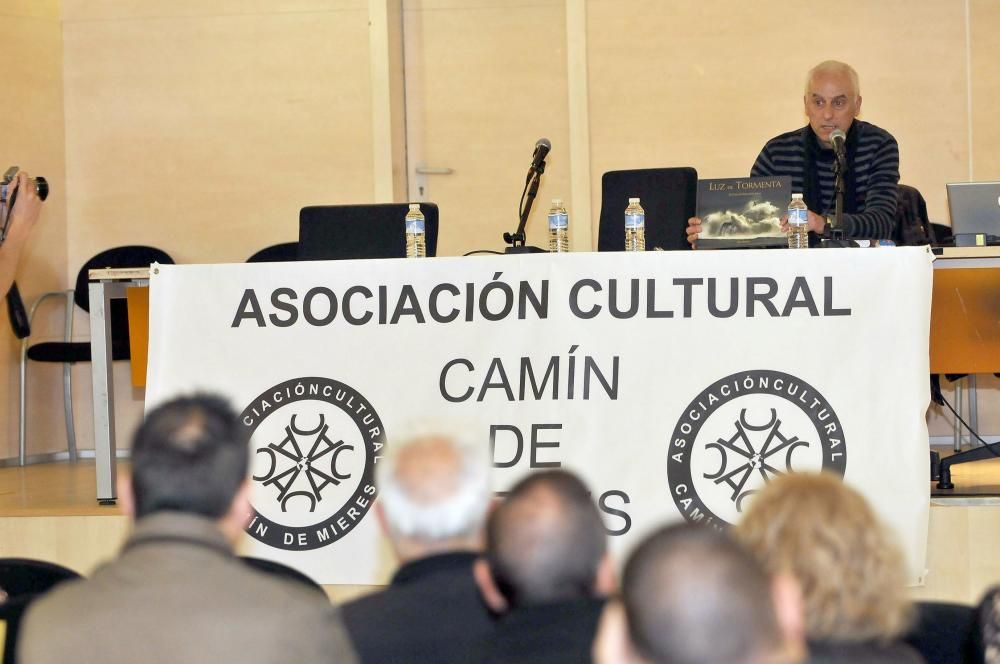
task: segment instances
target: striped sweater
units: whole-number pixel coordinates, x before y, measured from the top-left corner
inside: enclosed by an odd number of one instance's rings
[[[854,200],[848,201],[850,185],[845,193],[844,222],[847,237],[855,238],[890,239],[895,236],[899,158],[898,145],[893,136],[880,127],[855,119],[848,134],[848,143],[854,150],[849,162],[853,172],[848,175],[853,180]],[[818,200],[809,206],[812,211],[822,215],[832,215],[834,211],[834,155],[832,149],[822,149],[810,127],[806,127],[780,135],[768,141],[754,163],[750,176],[791,176],[793,192],[803,192],[806,184],[804,174],[807,158],[807,141],[812,141],[814,148]]]

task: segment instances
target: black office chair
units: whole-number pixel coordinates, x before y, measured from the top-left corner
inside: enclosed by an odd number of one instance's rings
[[[953,232],[951,227],[947,225],[931,221],[930,226],[933,232],[933,235],[936,245],[953,245],[954,241]]]
[[[58,564],[34,559],[16,558],[0,558],[0,587],[6,595],[8,600],[25,595],[39,595],[45,593],[58,584],[65,581],[80,578],[80,574],[71,569]]]
[[[27,312],[15,288],[7,299],[15,334],[21,339],[20,365],[19,452],[19,463],[24,466],[26,459],[26,423],[27,361],[63,363],[64,408],[69,458],[75,462],[77,455],[72,407],[71,365],[78,362],[91,362],[90,342],[72,342],[74,303],[89,314],[89,273],[90,269],[148,267],[151,263],[174,264],[173,259],[160,249],[146,246],[131,245],[117,247],[100,252],[85,263],[78,273],[74,290],[47,292],[38,297]],[[40,303],[51,297],[62,297],[65,301],[64,341],[31,343],[31,328]],[[109,313],[111,332],[112,360],[130,359],[127,307],[125,300],[112,300]]]
[[[298,242],[286,242],[265,247],[256,252],[245,261],[248,263],[275,262],[289,262],[298,260]]]
[[[623,251],[625,246],[624,213],[629,197],[639,197],[645,212],[645,244],[647,251],[658,249],[669,250],[690,250],[686,234],[687,220],[696,215],[698,171],[689,167],[665,168],[614,171],[606,172],[602,178],[602,200],[599,226],[598,251]]]
[[[16,664],[17,645],[22,618],[28,607],[35,597],[30,595],[26,595],[0,603],[0,653],[2,653],[1,664]]]
[[[299,226],[299,260],[331,260],[365,258],[394,258],[405,257],[404,220],[408,210],[408,203],[389,204],[340,205],[332,206],[311,206],[301,208]],[[439,221],[438,207],[432,203],[420,203],[421,209],[425,217],[426,255],[431,258],[436,255]]]
[[[60,583],[81,577],[75,571],[57,564],[38,560],[15,558],[2,558],[0,562],[0,588],[7,597],[0,599],[0,626],[2,626],[2,664],[14,664],[21,619],[30,603]]]
[[[929,219],[925,199],[916,188],[900,183],[897,188],[897,208],[895,220],[895,235],[893,239],[897,246],[921,246],[935,243],[934,229]]]
[[[319,593],[324,597],[328,597],[320,585],[309,576],[300,571],[282,563],[272,560],[247,556],[240,556],[241,561],[248,566],[260,572],[282,578]]]

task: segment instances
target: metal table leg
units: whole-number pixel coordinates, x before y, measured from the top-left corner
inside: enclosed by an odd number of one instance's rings
[[[111,355],[110,301],[115,295],[124,296],[124,288],[119,284],[103,281],[89,283],[90,309],[90,338],[92,357],[93,402],[95,435],[94,439],[97,487],[97,501],[102,504],[113,504],[116,499],[115,426],[113,394],[114,390]]]

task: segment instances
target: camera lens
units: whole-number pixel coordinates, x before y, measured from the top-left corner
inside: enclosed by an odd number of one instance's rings
[[[39,175],[38,177],[32,178],[37,194],[42,201],[46,200],[49,193],[49,186],[46,179]]]

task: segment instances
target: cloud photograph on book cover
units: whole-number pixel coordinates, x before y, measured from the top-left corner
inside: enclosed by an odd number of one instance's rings
[[[698,241],[698,246],[713,248],[787,246],[787,241],[780,227],[781,219],[791,197],[791,179],[786,176],[714,179],[700,179],[698,183],[698,197],[697,208],[702,228]]]
[[[760,237],[766,235],[783,236],[780,227],[781,208],[768,201],[750,200],[740,209],[733,210],[729,209],[710,213],[702,221],[704,238],[710,238]]]

